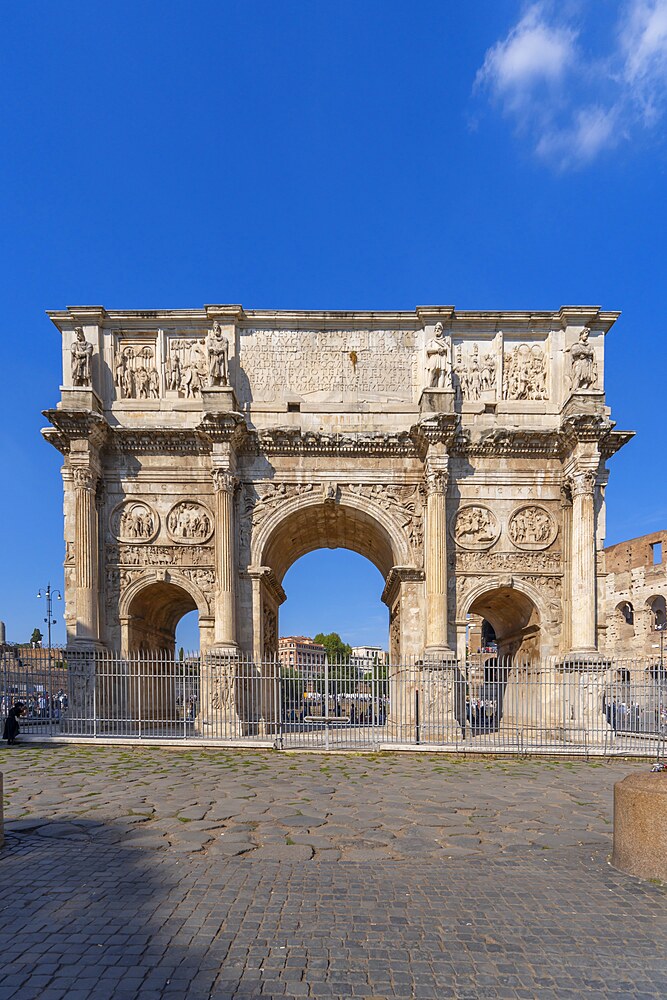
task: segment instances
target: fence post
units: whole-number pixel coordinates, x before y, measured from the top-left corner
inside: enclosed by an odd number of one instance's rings
[[[415,688],[415,726],[416,744],[419,745],[421,741],[420,711],[419,692],[419,688]]]

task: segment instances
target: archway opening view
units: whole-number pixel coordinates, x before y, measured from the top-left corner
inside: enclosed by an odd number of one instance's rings
[[[296,560],[282,579],[287,599],[280,609],[279,654],[282,670],[282,700],[285,725],[292,728],[326,717],[334,723],[358,725],[383,723],[387,705],[388,609],[380,600],[385,581],[377,568],[366,558],[349,549],[317,549]]]

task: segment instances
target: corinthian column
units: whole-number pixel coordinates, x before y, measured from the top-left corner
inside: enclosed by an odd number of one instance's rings
[[[574,474],[570,480],[572,500],[571,573],[571,642],[574,653],[596,651],[596,575],[594,491],[596,478],[593,471],[585,470]]]
[[[229,471],[217,468],[212,470],[212,475],[216,501],[215,555],[216,573],[215,627],[214,632],[216,646],[236,648],[234,537],[234,515],[233,502],[236,479]]]
[[[76,640],[96,642],[99,638],[98,595],[98,517],[95,499],[97,476],[88,468],[74,468],[73,475],[75,490],[75,564],[76,586]]]
[[[448,472],[444,469],[427,469],[426,481],[427,497],[425,541],[425,563],[427,614],[426,647],[427,653],[448,658],[455,657],[448,644],[447,564],[446,503],[446,495],[448,480]]]

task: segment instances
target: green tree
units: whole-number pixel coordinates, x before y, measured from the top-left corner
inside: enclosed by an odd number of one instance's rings
[[[30,639],[30,643],[33,647],[37,646],[41,646],[43,639],[43,635],[37,626],[33,631]]]
[[[324,646],[326,651],[327,657],[330,663],[338,662],[348,664],[352,650],[351,646],[343,641],[338,633],[333,632],[328,634],[319,633],[314,637],[314,641]]]

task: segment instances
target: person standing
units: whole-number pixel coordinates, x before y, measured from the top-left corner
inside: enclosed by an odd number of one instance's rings
[[[7,741],[8,746],[14,745],[17,737],[20,731],[18,720],[25,712],[25,705],[21,702],[17,702],[9,711],[5,722],[3,734],[3,739]]]

